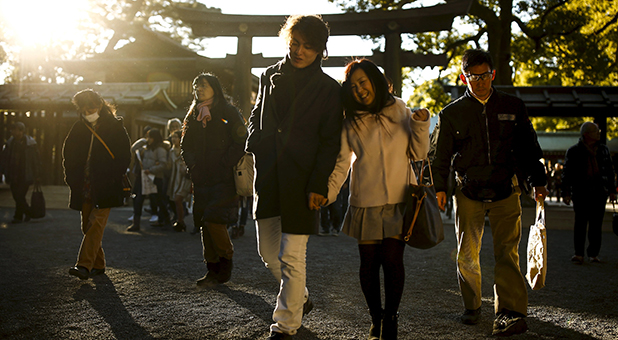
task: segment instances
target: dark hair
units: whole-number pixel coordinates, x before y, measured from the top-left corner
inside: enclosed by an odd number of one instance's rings
[[[491,56],[489,52],[483,50],[477,49],[469,49],[464,52],[462,59],[462,72],[464,72],[470,68],[478,65],[482,65],[483,63],[487,63],[490,69],[493,70],[493,61]]]
[[[177,137],[180,139],[182,139],[182,129],[180,130],[176,130],[171,133],[169,137],[171,138],[171,137],[175,135]]]
[[[26,128],[25,129],[25,124],[22,122],[16,121],[18,122],[13,122],[10,126],[10,131],[17,130],[22,131],[20,132],[25,132]]]
[[[201,73],[195,77],[192,83],[193,89],[193,100],[188,111],[188,114],[191,114],[197,104],[197,99],[195,95],[196,89],[201,80],[205,80],[213,90],[214,94],[212,107],[218,106],[219,104],[227,102],[225,98],[223,89],[218,78],[214,74],[208,73]]]
[[[163,139],[161,134],[159,130],[154,128],[153,128],[148,131],[148,137],[153,139],[154,140],[152,144],[151,145],[147,145],[147,149],[154,150],[163,144]]]
[[[292,40],[292,33],[296,31],[310,44],[315,51],[321,52],[322,56],[322,59],[326,59],[328,55],[326,44],[330,35],[330,31],[327,23],[323,21],[322,17],[319,15],[293,15],[288,17],[285,23],[279,32],[279,36],[284,39],[289,46]]]
[[[374,114],[379,113],[385,107],[394,104],[394,98],[391,92],[392,87],[384,75],[379,69],[375,63],[365,58],[354,60],[346,65],[345,72],[345,79],[342,85],[342,99],[347,118],[352,119],[356,117],[356,111],[368,111]],[[354,97],[351,85],[351,78],[354,72],[360,69],[363,70],[373,86],[375,94],[375,98],[373,104],[369,107],[357,102]]]
[[[104,100],[102,96],[94,90],[90,89],[86,89],[76,93],[72,98],[72,102],[76,107],[78,112],[81,114],[86,110],[96,108],[100,108],[99,116],[110,116],[115,117],[116,107],[105,100]]]

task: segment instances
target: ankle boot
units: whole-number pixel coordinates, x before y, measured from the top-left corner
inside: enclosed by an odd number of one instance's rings
[[[372,320],[372,325],[370,326],[368,340],[379,340],[381,332],[382,321],[383,317],[383,311],[381,308],[380,310],[372,312],[370,311],[371,316]]]
[[[134,218],[133,224],[129,226],[126,230],[126,231],[133,232],[140,231],[140,218],[139,216],[136,218]]]
[[[219,275],[218,279],[219,283],[224,283],[230,280],[233,266],[233,262],[232,259],[228,259],[221,257],[220,260],[220,266]]]
[[[380,340],[397,340],[398,317],[398,313],[392,315],[386,315],[385,313],[382,323],[382,327],[381,331]]]
[[[198,287],[199,286],[209,286],[216,285],[218,282],[219,278],[220,266],[220,262],[208,262],[206,263],[208,271],[202,278],[198,279],[196,283]]]

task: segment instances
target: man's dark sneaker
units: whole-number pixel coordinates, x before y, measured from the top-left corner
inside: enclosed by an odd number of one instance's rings
[[[81,279],[82,280],[86,280],[88,279],[90,275],[89,271],[85,267],[79,266],[74,266],[69,269],[69,274],[77,277]]]
[[[461,317],[461,322],[468,325],[476,325],[480,321],[481,315],[481,308],[479,307],[480,308],[474,310],[468,309],[467,308]]]
[[[494,322],[492,335],[499,336],[509,336],[526,332],[528,328],[526,323],[525,318],[522,314],[514,312],[502,312],[498,313]]]
[[[571,259],[571,261],[575,263],[576,264],[583,264],[584,262],[584,257],[582,256],[577,255],[573,255]]]
[[[318,236],[326,236],[330,235],[329,231],[328,230],[324,230],[320,229],[318,232]]]
[[[303,308],[303,316],[309,313],[313,308],[313,304],[311,300],[311,299],[308,298],[306,302],[304,303]]]
[[[278,340],[289,339],[293,339],[293,336],[288,334],[277,332],[271,332],[267,340]]]
[[[105,272],[105,268],[97,269],[98,268],[93,268],[90,272],[90,277],[92,277],[106,273]]]

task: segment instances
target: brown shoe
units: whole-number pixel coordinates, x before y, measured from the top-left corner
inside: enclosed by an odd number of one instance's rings
[[[580,264],[580,265],[584,263],[584,259],[583,256],[575,255],[574,254],[570,260],[576,264]]]

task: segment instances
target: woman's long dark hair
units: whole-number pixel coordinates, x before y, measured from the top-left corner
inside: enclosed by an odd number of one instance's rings
[[[214,95],[212,107],[213,108],[221,104],[226,102],[223,89],[218,78],[214,75],[210,73],[202,73],[195,77],[192,83],[193,89],[193,100],[188,111],[188,115],[192,113],[196,105],[198,104],[196,96],[196,89],[199,84],[202,80],[206,80],[212,89],[213,89]]]
[[[147,149],[152,150],[154,150],[159,147],[163,145],[163,138],[159,130],[157,129],[150,129],[148,132],[148,136],[149,138],[153,138],[153,143],[148,145],[147,144]]]
[[[346,65],[345,72],[345,79],[342,85],[342,100],[345,112],[345,119],[356,128],[358,128],[358,123],[356,118],[367,113],[376,115],[380,113],[384,107],[389,106],[395,103],[395,99],[391,92],[392,87],[384,75],[379,69],[375,63],[365,58],[354,60]],[[351,85],[351,78],[354,72],[360,69],[363,70],[367,76],[373,87],[375,94],[374,102],[370,106],[366,106],[356,101],[354,97]]]
[[[116,117],[116,109],[114,105],[110,103],[103,99],[101,95],[95,91],[91,89],[86,89],[76,93],[72,99],[72,103],[76,106],[78,113],[82,114],[86,110],[101,107],[99,114],[100,117],[107,116]]]

